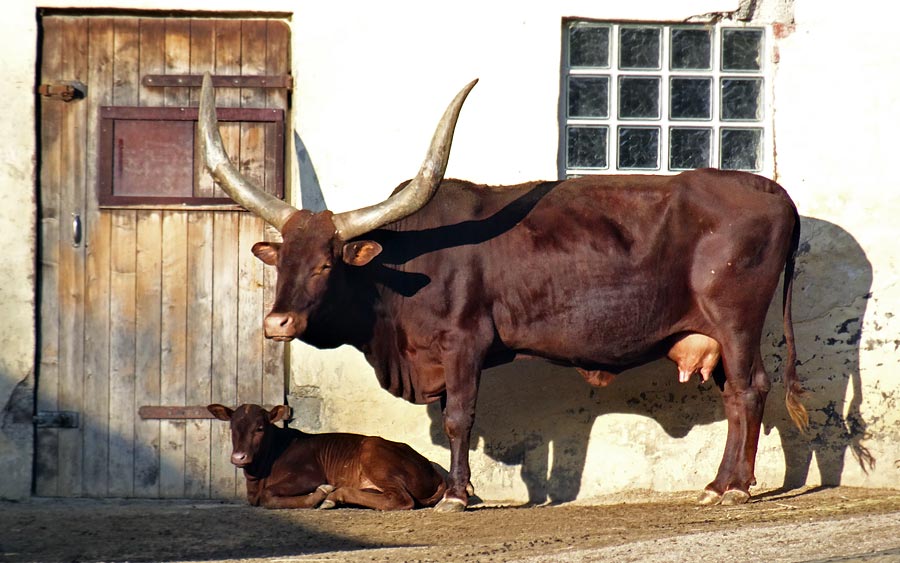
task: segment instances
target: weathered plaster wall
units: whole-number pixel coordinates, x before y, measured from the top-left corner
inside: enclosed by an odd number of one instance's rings
[[[899,191],[891,173],[892,130],[900,116],[895,84],[898,41],[888,25],[898,14],[884,14],[882,3],[863,0],[853,8],[862,14],[879,14],[864,26],[813,0],[752,2],[732,0],[637,0],[621,4],[571,0],[556,3],[456,2],[451,10],[409,0],[386,3],[262,0],[250,6],[228,6],[293,14],[294,127],[306,166],[293,174],[308,188],[317,183],[331,209],[339,211],[379,200],[417,169],[435,121],[454,92],[474,76],[481,79],[463,110],[447,175],[492,183],[556,177],[561,18],[570,16],[615,20],[679,21],[695,15],[736,11],[763,23],[784,22],[777,43],[780,61],[774,80],[778,178],[795,197],[804,216],[804,236],[794,296],[802,375],[811,389],[812,433],[801,437],[786,422],[779,376],[769,400],[757,471],[761,486],[826,482],[870,486],[897,486],[899,416],[894,405],[900,387],[893,358],[900,338],[890,322],[897,295],[898,260],[892,225]],[[473,480],[481,497],[496,500],[566,501],[630,489],[698,490],[712,478],[721,456],[726,431],[718,391],[710,385],[678,385],[670,364],[658,363],[624,375],[606,389],[590,389],[575,372],[531,361],[490,370],[484,375],[472,457]],[[0,485],[0,498],[29,494],[31,433],[28,410],[34,369],[35,232],[34,134],[35,2],[18,2],[5,11],[0,66],[6,73],[0,90],[9,110],[3,122],[0,229],[9,241],[0,278],[0,404],[5,407],[0,432],[0,467],[11,468]],[[290,346],[293,403],[307,429],[375,433],[407,442],[446,467],[449,459],[436,407],[412,406],[382,391],[361,354],[349,348],[319,352],[296,342]],[[220,3],[210,1],[108,0],[104,6],[134,9],[222,10]],[[763,353],[774,374],[780,375],[781,329],[773,313]],[[52,0],[40,6],[86,8],[97,2]],[[863,469],[853,454],[878,464]]]
[[[4,78],[0,93],[4,98],[4,119],[0,120],[0,199],[0,231],[5,242],[0,277],[0,372],[0,467],[4,476],[0,481],[0,498],[20,498],[30,494],[32,445],[31,432],[32,401],[34,384],[35,334],[34,330],[36,224],[34,144],[34,111],[31,93],[34,80],[35,24],[34,9],[25,3],[8,6],[0,24],[3,46],[0,50],[0,73]]]
[[[850,20],[829,5],[810,1],[796,2],[796,28],[779,42],[781,60],[776,81],[776,135],[778,140],[778,179],[789,188],[805,218],[804,252],[796,301],[798,335],[805,348],[801,351],[801,372],[816,392],[808,402],[818,410],[813,414],[813,435],[804,443],[812,444],[818,456],[844,458],[842,482],[862,486],[900,486],[900,378],[897,377],[900,332],[892,319],[900,302],[896,211],[900,205],[900,182],[892,165],[896,162],[895,124],[900,123],[900,92],[897,87],[900,41],[892,26],[900,16],[900,7],[875,0],[854,3]],[[865,447],[875,466],[866,472],[853,455],[855,445]],[[867,460],[865,448],[856,451]]]

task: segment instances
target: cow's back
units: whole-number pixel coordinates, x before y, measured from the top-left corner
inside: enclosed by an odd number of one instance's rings
[[[410,326],[434,325],[435,331],[446,327],[449,318],[490,316],[500,348],[582,366],[630,365],[644,361],[652,348],[677,331],[698,329],[680,324],[688,317],[695,323],[697,294],[709,288],[711,271],[736,265],[753,271],[758,250],[781,238],[781,232],[797,211],[778,184],[754,174],[700,169],[675,176],[591,176],[553,182],[538,182],[506,187],[488,187],[447,179],[427,207],[393,227],[385,243],[387,263],[410,276],[424,275],[429,282],[410,295],[386,295],[405,314]],[[784,262],[784,249],[774,260]]]

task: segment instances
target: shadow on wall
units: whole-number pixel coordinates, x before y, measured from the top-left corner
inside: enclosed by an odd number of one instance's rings
[[[792,424],[784,406],[781,362],[785,352],[781,317],[780,290],[770,310],[761,350],[773,382],[763,423],[765,433],[776,427],[782,442],[787,468],[782,487],[789,489],[805,485],[814,456],[823,486],[839,486],[844,468],[844,455],[849,448],[865,472],[874,466],[874,460],[862,444],[868,432],[860,413],[862,383],[859,368],[860,333],[872,279],[871,265],[852,236],[836,225],[812,218],[804,218],[794,286],[793,311],[798,350],[798,373],[809,392],[803,400],[810,412],[810,431],[804,436]],[[497,462],[521,466],[521,476],[527,488],[530,503],[561,503],[578,498],[592,426],[607,413],[626,413],[651,417],[673,438],[685,437],[694,427],[725,419],[718,388],[710,381],[701,385],[697,376],[689,384],[678,384],[674,363],[664,360],[622,374],[606,388],[589,387],[574,369],[556,367],[541,361],[521,361],[484,371],[472,441],[475,445],[482,439],[485,453]],[[433,443],[449,447],[443,431],[439,404],[428,405]],[[714,477],[715,467],[709,467],[709,478]],[[724,448],[724,430],[720,442]]]
[[[782,441],[786,464],[783,489],[805,485],[814,457],[823,487],[841,485],[846,451],[850,451],[864,472],[874,467],[875,460],[862,443],[869,432],[860,412],[862,385],[859,366],[861,331],[872,280],[872,266],[851,234],[827,221],[803,217],[795,277],[793,313],[798,352],[798,372],[808,393],[803,400],[810,412],[810,432],[801,435],[792,424],[784,406],[781,363],[784,353],[780,290],[776,292],[763,334],[762,353],[773,383],[763,423],[766,434],[776,428]],[[531,503],[572,501],[578,496],[591,430],[597,418],[610,412],[643,415],[656,421],[673,439],[686,436],[695,426],[725,420],[719,392],[711,381],[699,386],[697,376],[688,384],[679,384],[673,363],[663,360],[622,374],[607,388],[592,388],[572,369],[553,366],[541,361],[522,361],[486,370],[482,379],[472,445],[483,439],[485,454],[504,464],[520,465]],[[294,140],[300,175],[300,199],[303,208],[319,212],[326,207],[319,182],[305,145],[295,131]],[[448,448],[438,403],[428,406],[433,442]],[[708,468],[712,480],[715,467]]]

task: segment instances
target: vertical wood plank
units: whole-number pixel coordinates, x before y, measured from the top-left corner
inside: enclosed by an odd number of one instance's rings
[[[136,211],[120,210],[112,214],[112,238],[110,284],[111,291],[110,306],[110,380],[109,495],[131,497],[134,489],[134,433],[135,361],[136,339],[135,325],[136,279]]]
[[[236,20],[216,20],[215,39],[215,68],[216,74],[229,75],[238,75],[241,71],[241,22]],[[239,165],[240,145],[240,127],[238,123],[220,123],[220,130],[224,146],[228,154],[235,165]],[[216,88],[216,107],[240,107],[240,90],[233,88]],[[225,197],[224,192],[217,186],[215,192],[217,197]]]
[[[205,405],[211,403],[212,341],[213,258],[213,213],[196,211],[188,215],[187,315],[188,335],[186,381],[186,405]],[[185,493],[188,497],[199,498],[208,497],[210,492],[210,438],[211,422],[207,420],[188,420],[185,449]]]
[[[41,203],[41,269],[40,360],[36,394],[36,410],[58,410],[59,363],[59,302],[58,298],[59,276],[60,230],[61,150],[62,144],[60,136],[63,105],[43,99],[40,103],[41,135],[40,199]],[[40,496],[56,496],[58,491],[57,467],[58,463],[58,429],[36,429],[35,493]],[[59,54],[61,50],[60,21],[58,17],[44,17],[42,21],[43,31],[43,55],[41,63],[41,81],[50,80],[61,72]]]
[[[187,276],[187,214],[179,211],[168,211],[163,213],[162,260],[161,385],[161,404],[166,405],[184,405],[186,398],[185,381],[187,354],[187,289],[185,283]],[[160,492],[163,497],[183,497],[185,493],[185,421],[161,421],[161,459]]]
[[[186,74],[190,72],[190,54],[191,40],[190,36],[191,28],[190,20],[179,18],[165,18],[164,22],[165,28],[165,74]],[[190,99],[190,89],[179,87],[164,87],[165,105],[171,107],[188,106]]]
[[[263,238],[263,222],[251,214],[242,214],[240,223],[239,256],[240,269],[239,278],[239,300],[238,304],[240,352],[238,378],[238,399],[240,403],[262,403],[263,359],[262,349],[264,340],[261,319],[263,312],[262,290],[263,286],[262,264],[250,253],[250,247]],[[265,186],[265,129],[261,123],[241,123],[240,161],[242,174],[258,186]],[[267,24],[264,20],[243,21],[241,29],[241,75],[258,75],[266,72],[266,52]],[[264,90],[256,88],[244,88],[240,90],[242,107],[259,108],[266,106],[266,95]]]
[[[238,295],[237,284],[239,267],[237,262],[238,250],[237,244],[240,230],[238,213],[226,213],[217,215],[215,227],[216,268],[215,311],[218,316],[214,316],[216,359],[221,360],[214,363],[213,401],[237,406],[238,396],[237,390],[238,354],[241,344],[238,338],[238,320],[237,311]],[[231,443],[227,425],[218,424],[213,427],[213,448],[211,452],[214,475],[213,495],[226,497],[245,496],[244,485],[239,473],[230,464]],[[227,20],[215,20],[215,40],[214,49],[215,73],[225,75],[238,75],[241,70],[241,21]],[[236,123],[222,123],[220,128],[224,145],[234,164],[239,166],[240,148],[240,126]],[[216,107],[240,107],[240,90],[233,88],[218,88],[216,95]],[[218,197],[226,195],[217,185],[215,192]]]
[[[215,72],[215,20],[192,19],[191,23],[190,48],[190,60],[191,74],[200,75],[208,71]],[[215,190],[215,184],[211,176],[205,169],[202,163],[202,158],[199,152],[200,148],[199,143],[195,143],[195,194],[199,197],[213,197]],[[199,106],[199,89],[191,89],[190,106]]]
[[[84,429],[83,454],[84,463],[83,488],[85,496],[103,497],[108,494],[109,424],[109,367],[110,327],[109,323],[111,219],[109,213],[100,213],[96,198],[90,189],[97,174],[98,142],[97,119],[99,106],[111,104],[112,95],[114,35],[113,20],[109,18],[92,18],[87,21],[89,26],[88,47],[88,90],[91,94],[86,100],[89,118],[87,122],[88,133],[86,141],[88,191],[85,202],[85,219],[86,269],[84,350],[85,378],[82,423]]]
[[[138,87],[139,77],[139,59],[141,51],[139,21],[131,18],[116,18],[114,22],[114,53],[112,104],[117,105],[128,106],[138,105],[139,95]]]
[[[61,137],[64,149],[61,161],[63,177],[60,205],[60,216],[63,227],[60,232],[62,243],[59,256],[60,340],[60,358],[58,406],[61,410],[81,412],[84,380],[84,245],[73,246],[71,224],[76,216],[83,218],[86,181],[85,168],[86,104],[64,104]],[[66,496],[80,496],[82,492],[82,427],[59,431],[59,494]],[[64,17],[60,31],[62,43],[64,76],[87,83],[87,22],[84,18]]]
[[[188,211],[186,287],[188,296],[186,316],[187,326],[191,327],[190,334],[195,335],[188,343],[186,350],[186,365],[184,387],[186,404],[207,404],[209,397],[211,358],[209,336],[211,329],[212,214]],[[209,486],[209,436],[210,422],[206,420],[189,420],[184,422],[185,427],[184,446],[185,470],[184,495],[193,498],[208,498]],[[186,19],[170,18],[166,20],[166,74],[186,74],[191,72],[191,21]],[[166,88],[166,106],[187,106],[190,102],[190,90],[185,88]]]
[[[262,402],[267,405],[284,403],[287,386],[284,359],[286,344],[263,338],[263,381]],[[284,21],[268,20],[266,26],[266,74],[271,75],[286,74],[290,72],[290,29]],[[275,133],[276,124],[266,127],[265,152],[265,189],[270,193],[275,193],[278,174],[276,152],[281,151],[282,162],[289,162],[284,153],[291,137],[286,131],[281,132],[286,136],[284,142],[278,142]],[[263,316],[269,311],[273,305],[275,293],[276,273],[274,268],[263,267]],[[276,89],[266,90],[266,107],[288,109],[288,90]],[[265,232],[266,240],[273,240],[279,235],[266,227]],[[291,178],[282,169],[283,178]],[[290,192],[285,184],[285,193]]]
[[[214,254],[213,261],[214,283],[213,291],[212,362],[211,402],[237,407],[238,341],[237,337],[238,253],[239,212],[222,212],[215,215],[213,236]],[[231,498],[244,495],[240,477],[230,461],[232,447],[228,424],[213,420],[211,432],[211,495],[215,498]]]
[[[238,306],[238,320],[239,362],[237,378],[238,386],[238,403],[262,403],[262,349],[264,337],[262,322],[263,303],[261,290],[263,286],[263,264],[249,251],[253,244],[263,239],[263,224],[259,218],[243,212],[240,216],[239,251]]]
[[[159,378],[158,396],[160,404],[184,405],[185,349],[185,288],[186,218],[183,212],[166,212],[160,213],[160,268],[159,297],[160,309],[159,372],[151,370],[148,375]],[[184,493],[184,467],[185,421],[161,420],[159,424],[158,452],[159,456],[157,479],[151,484],[157,488],[160,497],[182,497]],[[170,54],[173,68],[179,66],[174,46],[184,39],[177,34],[170,45],[167,29],[170,20],[161,18],[141,18],[140,23],[140,75],[168,73]],[[170,89],[141,87],[140,92],[140,106],[178,105],[179,94]],[[158,389],[147,389],[153,393]]]
[[[133,495],[134,485],[135,424],[133,409],[136,385],[136,337],[135,328],[136,278],[136,212],[111,212],[110,261],[110,313],[109,427],[108,445],[109,451],[109,495]],[[138,20],[130,18],[115,18],[113,22],[114,30],[113,49],[114,53],[111,91],[111,102],[115,105],[137,105],[139,98],[139,79],[140,33]]]
[[[139,406],[160,404],[162,315],[162,215],[159,211],[138,211],[136,262],[138,275],[136,283],[137,300],[136,309],[136,332],[137,338],[135,396],[134,409],[136,413]],[[154,498],[160,495],[160,421],[136,419],[135,424],[135,496]]]

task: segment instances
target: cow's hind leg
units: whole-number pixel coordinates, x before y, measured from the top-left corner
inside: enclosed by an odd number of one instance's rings
[[[755,481],[754,469],[759,436],[765,403],[770,386],[769,378],[764,368],[757,345],[754,352],[747,352],[749,346],[737,351],[731,345],[724,350],[722,364],[714,375],[721,386],[728,427],[728,432],[724,455],[716,477],[706,488],[698,501],[702,504],[739,504],[749,500],[749,488]]]
[[[415,502],[411,495],[403,488],[392,488],[381,491],[343,487],[339,487],[332,492],[323,503],[322,508],[330,508],[338,504],[351,505],[380,510],[408,510],[415,507]]]

